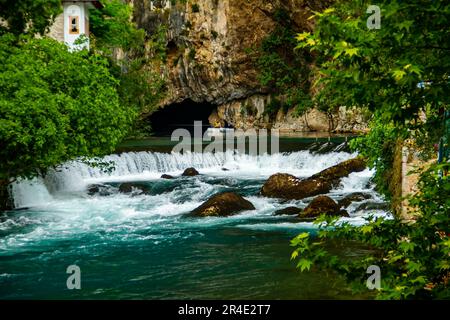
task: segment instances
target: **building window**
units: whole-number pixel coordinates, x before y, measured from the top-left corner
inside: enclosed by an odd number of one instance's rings
[[[80,33],[79,24],[79,17],[77,16],[70,16],[69,19],[69,33],[72,34],[78,34]]]

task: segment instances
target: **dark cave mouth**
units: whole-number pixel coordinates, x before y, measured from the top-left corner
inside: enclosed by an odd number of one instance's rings
[[[205,102],[195,102],[189,99],[188,99],[178,103],[174,103],[158,110],[149,117],[153,133],[157,136],[170,136],[175,129],[187,129],[192,135],[194,132],[194,121],[202,121],[202,134],[211,126],[208,119],[211,114],[217,109],[217,105]]]

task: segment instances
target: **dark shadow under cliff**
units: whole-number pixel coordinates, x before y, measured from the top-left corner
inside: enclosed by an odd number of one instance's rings
[[[198,103],[188,99],[180,103],[174,103],[158,110],[149,117],[153,133],[157,136],[164,136],[171,135],[174,130],[180,128],[189,130],[192,134],[194,131],[194,121],[202,121],[202,133],[210,127],[208,118],[214,110],[216,110],[217,106],[213,104],[202,102],[204,103]]]

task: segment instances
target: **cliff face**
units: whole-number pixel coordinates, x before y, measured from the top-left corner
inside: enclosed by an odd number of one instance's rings
[[[266,111],[271,99],[270,95],[256,94],[247,98],[239,100],[235,100],[221,105],[217,107],[217,111],[210,116],[210,122],[213,126],[218,127],[228,124],[233,127],[243,129],[256,128],[277,129],[281,131],[292,132],[292,131],[303,132],[315,131],[324,132],[329,131],[342,132],[357,132],[367,130],[367,114],[359,109],[353,109],[341,107],[333,113],[327,114],[316,109],[313,109],[299,116],[294,109],[285,110],[281,109],[273,115],[269,116]]]
[[[268,95],[269,89],[262,86],[258,80],[258,73],[250,49],[260,46],[262,40],[272,32],[277,23],[274,16],[276,10],[281,7],[288,12],[298,31],[310,30],[312,26],[308,17],[312,15],[312,10],[321,9],[316,1],[294,0],[277,0],[273,1],[259,0],[228,0],[164,1],[133,0],[135,19],[139,27],[144,28],[149,35],[154,34],[160,24],[167,26],[167,58],[161,70],[167,80],[168,90],[162,106],[190,99],[196,102],[208,102],[217,106],[217,110],[212,112],[210,119],[212,124],[218,126],[224,123],[241,128],[257,127],[291,129],[302,131],[311,131],[307,120],[295,117],[293,112],[280,113],[275,117],[267,117],[265,110],[270,99]],[[310,115],[310,122],[322,122],[323,118],[315,119],[317,112]],[[329,129],[322,125],[320,131]],[[327,3],[323,0],[322,7]]]

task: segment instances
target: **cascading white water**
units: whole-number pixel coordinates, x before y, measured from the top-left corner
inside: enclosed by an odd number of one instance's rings
[[[209,174],[223,174],[222,168],[230,169],[228,175],[239,177],[266,177],[278,172],[286,172],[302,177],[306,177],[354,156],[356,155],[343,152],[335,152],[324,154],[313,154],[308,151],[255,156],[242,154],[237,154],[232,151],[220,153],[189,153],[181,154],[177,153],[133,152],[106,156],[101,161],[113,164],[113,170],[109,172],[88,165],[79,161],[65,163],[55,170],[50,170],[45,179],[39,178],[29,181],[21,181],[14,184],[12,190],[16,208],[45,204],[51,200],[51,196],[63,192],[83,191],[89,184],[110,181],[129,181],[158,179],[162,173],[179,174],[188,167],[192,167]]]
[[[52,197],[49,192],[42,178],[36,178],[32,180],[20,180],[12,185],[12,191],[15,208],[19,208],[27,206],[31,206],[40,205],[48,202],[52,200]]]
[[[259,196],[258,191],[266,179],[274,173],[283,172],[302,177],[307,177],[357,155],[344,152],[333,152],[321,155],[305,151],[290,153],[254,156],[229,153],[203,154],[168,154],[148,152],[134,152],[107,156],[102,161],[111,161],[116,167],[109,173],[76,161],[70,162],[51,172],[44,178],[36,178],[32,181],[18,181],[13,187],[15,206],[24,210],[13,213],[0,221],[0,231],[6,232],[20,226],[35,226],[32,231],[18,234],[13,232],[0,240],[0,250],[23,250],[37,241],[56,241],[107,232],[115,240],[141,239],[146,240],[163,230],[208,228],[229,223],[235,224],[237,228],[261,230],[316,228],[309,222],[286,221],[285,217],[273,215],[276,211],[291,206],[304,208],[310,199],[286,201]],[[212,195],[227,190],[239,192],[255,206],[256,210],[242,212],[238,215],[225,218],[185,219],[183,217],[201,204]],[[370,195],[368,201],[383,202],[370,184],[374,172],[368,169],[361,172],[354,173],[341,180],[341,184],[327,194],[337,202],[350,193],[361,192]],[[348,210],[351,218],[341,218],[353,224],[363,224],[368,213],[386,216],[385,212],[369,212],[356,210],[365,201],[352,203]],[[116,183],[137,181],[149,188],[147,193],[134,192],[130,194],[121,193]],[[202,174],[198,177],[169,180],[159,179],[163,172],[179,176],[187,167],[195,167]],[[107,194],[86,192],[91,184],[109,184]],[[179,237],[179,231],[169,235],[163,235],[164,240]],[[154,243],[159,243],[159,237]]]

